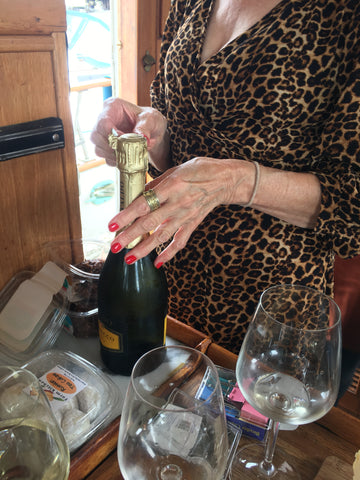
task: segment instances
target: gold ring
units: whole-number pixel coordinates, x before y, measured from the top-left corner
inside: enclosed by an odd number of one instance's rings
[[[149,207],[151,212],[152,212],[160,208],[160,202],[154,190],[150,189],[142,193]]]

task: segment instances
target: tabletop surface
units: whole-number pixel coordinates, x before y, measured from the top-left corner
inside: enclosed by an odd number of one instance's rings
[[[357,447],[349,442],[342,440],[322,426],[315,423],[306,425],[300,426],[294,431],[281,431],[278,437],[277,448],[282,449],[289,457],[290,462],[297,468],[302,480],[315,480],[324,462],[328,463],[329,457],[335,457],[340,460],[341,464],[345,464],[347,472],[352,471],[351,465],[352,465]],[[117,461],[117,452],[113,451],[92,473],[86,477],[86,480],[123,480]],[[243,437],[240,442],[240,447],[251,441],[249,438]],[[334,470],[334,480],[343,480],[338,471]],[[326,480],[333,480],[330,476]],[[348,479],[352,480],[352,474]]]
[[[334,466],[334,478],[329,476],[326,480],[343,480],[341,474],[350,472],[355,458],[355,454],[360,448],[360,420],[336,407],[318,422],[300,426],[295,430],[287,431],[283,430],[279,432],[277,448],[283,450],[299,473],[302,480],[321,480],[326,477],[320,476],[329,471],[329,464]],[[90,440],[72,459],[69,480],[123,480],[118,464],[116,451],[119,419],[118,417],[97,437]],[[168,323],[168,333],[174,343],[180,342],[197,348],[204,344],[208,355],[216,364],[228,368],[234,368],[237,357],[214,344],[209,344],[208,339],[198,332],[182,324],[176,320],[171,319]],[[91,349],[88,342],[76,341],[82,351],[78,351],[100,367],[95,338]],[[112,377],[124,392],[129,381],[128,377],[116,376]],[[253,440],[243,436],[240,441],[239,447]],[[352,480],[352,473],[347,479]],[[70,349],[75,346],[67,344]]]

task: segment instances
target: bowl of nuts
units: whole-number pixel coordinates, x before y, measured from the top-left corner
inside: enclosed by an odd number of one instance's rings
[[[67,293],[69,304],[65,324],[65,328],[76,337],[93,337],[98,335],[98,313],[97,296],[98,280],[103,266],[109,250],[109,244],[101,241],[93,240],[75,239],[77,240],[61,240],[49,242],[45,246],[48,257],[67,273]]]

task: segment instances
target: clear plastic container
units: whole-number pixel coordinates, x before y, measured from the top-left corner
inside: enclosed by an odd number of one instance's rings
[[[121,394],[119,388],[108,375],[86,360],[72,352],[53,349],[43,352],[22,366],[37,376],[43,389],[47,396],[55,416],[61,428],[71,453],[75,451],[100,429],[104,427],[121,413]]]
[[[51,299],[50,303],[44,310],[38,319],[33,311],[39,308],[39,297],[29,297],[25,299],[21,297],[20,288],[24,286],[26,282],[30,280],[34,277],[35,273],[30,271],[22,271],[15,275],[4,288],[0,291],[0,311],[1,315],[0,324],[0,362],[9,364],[18,365],[28,360],[40,352],[51,347],[55,342],[62,328],[66,316],[67,306],[67,296],[64,288],[54,295],[50,290],[47,292],[46,286],[39,286],[43,293]],[[9,307],[10,301],[14,301],[15,295],[19,304],[18,315],[14,309],[9,316],[5,315],[5,307]],[[27,291],[31,293],[37,291],[36,286]],[[29,320],[32,315],[34,323]],[[14,307],[16,310],[17,306],[15,303]]]
[[[84,338],[98,336],[97,284],[102,267],[109,250],[109,245],[104,242],[93,240],[78,239],[74,240],[55,241],[44,244],[48,257],[67,273],[69,282],[68,295],[69,304],[68,313],[65,324],[65,328],[74,336]]]

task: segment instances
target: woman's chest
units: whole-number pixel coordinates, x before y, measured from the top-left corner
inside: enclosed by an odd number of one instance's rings
[[[208,21],[201,52],[201,62],[205,61],[209,58],[214,55],[234,39],[244,34],[270,12],[270,11],[283,0],[214,0],[211,13]]]
[[[166,91],[168,101],[182,99],[182,104],[190,110],[194,108],[204,115],[218,121],[226,121],[226,116],[235,112],[243,117],[276,119],[303,118],[304,108],[310,115],[304,115],[316,123],[327,112],[329,104],[333,102],[338,80],[338,73],[344,54],[340,47],[338,27],[339,22],[336,13],[326,18],[325,27],[322,21],[322,9],[305,0],[294,2],[287,0],[267,0],[267,8],[274,7],[243,34],[238,35],[241,25],[228,18],[228,31],[217,32],[217,22],[225,12],[220,13],[216,20],[217,7],[233,4],[236,0],[216,0],[211,5],[210,12],[193,10],[182,26],[169,49],[165,67],[167,80]],[[201,48],[206,52],[209,47],[216,51],[205,62],[201,62]],[[229,43],[222,47],[222,40],[229,34]],[[239,0],[239,5],[248,7],[247,0]],[[211,30],[217,42],[212,41]],[[251,0],[256,4],[258,0]]]

